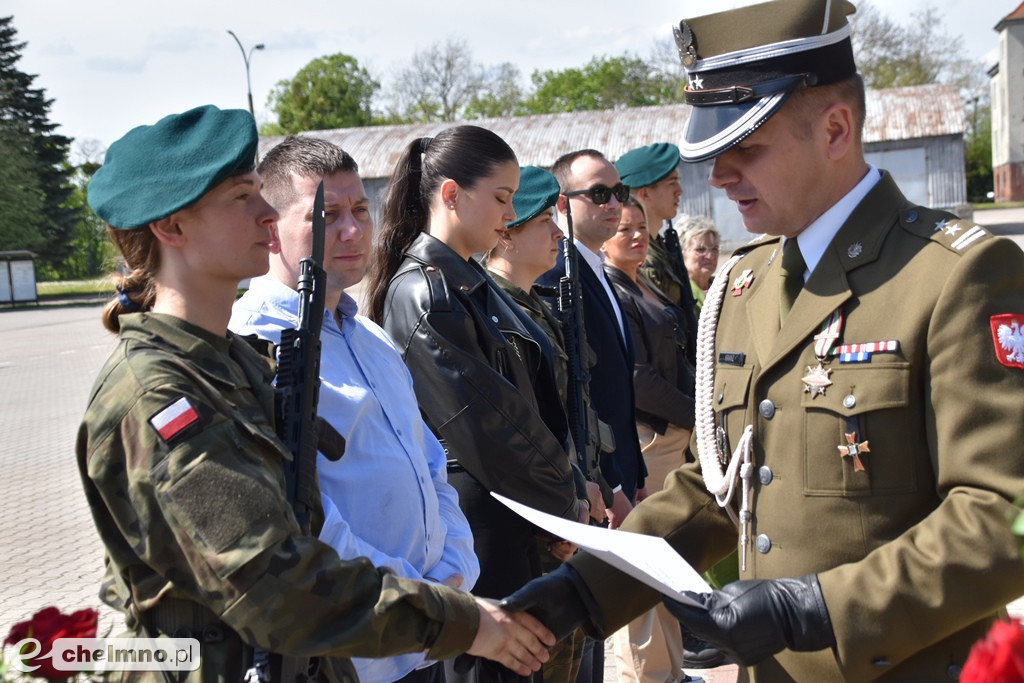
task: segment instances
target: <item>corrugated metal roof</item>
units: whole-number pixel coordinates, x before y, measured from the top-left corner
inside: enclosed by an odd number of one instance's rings
[[[954,85],[927,85],[871,91],[867,93],[867,111],[863,142],[868,143],[963,134],[966,128],[966,116],[959,90]]]
[[[505,139],[515,151],[521,163],[549,167],[562,153],[587,147],[598,149],[613,161],[630,149],[658,141],[680,142],[689,113],[688,104],[668,105],[477,120],[467,122],[490,129]],[[930,85],[867,92],[866,142],[874,142],[960,134],[965,130],[966,120],[959,93],[954,86]],[[350,153],[360,165],[360,173],[365,178],[381,178],[389,176],[407,145],[419,137],[434,135],[455,123],[426,123],[339,129],[306,133],[330,140]],[[279,142],[282,137],[269,137],[260,140],[261,155]]]

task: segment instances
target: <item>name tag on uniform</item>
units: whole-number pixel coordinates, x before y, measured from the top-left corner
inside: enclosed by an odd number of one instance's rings
[[[718,363],[737,366],[743,366],[745,359],[745,354],[742,352],[720,352],[718,358]]]

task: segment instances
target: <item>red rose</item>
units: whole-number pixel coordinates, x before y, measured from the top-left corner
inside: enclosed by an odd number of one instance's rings
[[[1009,621],[997,620],[993,624],[986,637],[973,645],[960,677],[961,683],[1024,683],[1024,631],[1018,618]]]
[[[15,644],[27,638],[34,638],[40,642],[40,649],[38,655],[47,655],[51,652],[54,640],[61,638],[90,638],[96,636],[99,612],[90,608],[79,610],[69,615],[64,615],[55,607],[46,607],[34,614],[30,620],[14,624],[4,642],[5,645]],[[31,665],[38,664],[40,668],[35,670],[32,675],[48,679],[66,679],[70,672],[53,669],[51,658],[44,659],[34,658],[25,662]]]

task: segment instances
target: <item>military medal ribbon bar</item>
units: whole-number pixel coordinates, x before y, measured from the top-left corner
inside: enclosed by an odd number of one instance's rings
[[[868,362],[874,353],[889,352],[898,352],[900,345],[898,340],[883,341],[849,344],[841,345],[838,349],[837,353],[840,363],[851,363]]]

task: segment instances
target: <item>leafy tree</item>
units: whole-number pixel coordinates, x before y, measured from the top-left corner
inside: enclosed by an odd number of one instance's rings
[[[428,49],[414,53],[410,65],[397,73],[390,95],[389,121],[424,122],[453,121],[468,118],[470,105],[485,92],[486,69],[472,61],[471,53],[465,40],[450,37],[444,44],[436,43]]]
[[[86,140],[78,145],[75,154],[81,161],[77,166],[72,166],[72,177],[73,191],[69,199],[69,207],[75,210],[76,217],[72,237],[73,250],[63,265],[61,275],[66,278],[78,279],[95,277],[112,271],[116,265],[119,253],[107,236],[105,223],[95,215],[87,205],[87,185],[99,167],[104,151],[101,145],[95,140]]]
[[[874,89],[941,83],[956,85],[960,90],[968,116],[968,129],[965,134],[965,163],[969,201],[984,201],[993,184],[991,156],[991,116],[987,77],[982,64],[962,59],[961,37],[948,35],[940,31],[942,21],[934,7],[928,7],[912,14],[910,22],[905,26],[895,23],[869,3],[860,3],[856,13],[852,16],[853,28],[852,39],[856,60],[867,87]]]
[[[523,106],[525,95],[520,83],[520,71],[513,63],[505,63],[486,71],[483,90],[471,99],[465,110],[467,118],[492,118],[516,116],[525,113]]]
[[[982,96],[975,97],[969,102],[967,111],[969,124],[965,139],[965,159],[968,201],[974,203],[991,201],[988,195],[993,190],[994,182],[992,163],[992,123],[990,98],[987,92]]]
[[[23,123],[0,119],[0,154],[3,158],[0,171],[0,250],[27,250],[34,251],[40,248],[44,240],[41,228],[45,195],[40,185],[31,139]]]
[[[262,124],[260,133],[264,135],[277,135],[297,133],[305,131],[364,126],[373,123],[372,101],[381,84],[353,57],[339,53],[315,59],[298,71],[293,78],[279,81],[268,97],[268,107],[277,115],[277,123]]]
[[[30,168],[25,168],[26,176],[35,175],[35,182],[25,178],[20,191],[30,194],[42,191],[43,200],[39,213],[39,221],[34,224],[42,238],[36,248],[41,262],[36,267],[42,276],[51,275],[72,250],[70,237],[74,222],[73,211],[66,206],[72,189],[68,180],[69,171],[65,163],[71,138],[53,133],[57,125],[49,121],[49,110],[52,100],[46,99],[43,90],[31,87],[36,77],[25,73],[16,68],[25,44],[17,41],[17,32],[13,25],[13,17],[0,17],[0,121],[7,123],[5,147],[20,150]]]
[[[868,2],[858,4],[857,10],[852,16],[852,41],[858,68],[869,90],[937,83],[955,84],[963,88],[970,87],[977,76],[975,66],[962,59],[962,37],[949,35],[941,31],[942,23],[941,16],[934,7],[928,6],[911,14],[908,25],[899,25]]]
[[[674,84],[668,81],[665,74],[653,68],[640,58],[626,54],[619,57],[595,57],[583,68],[570,68],[560,71],[535,71],[531,78],[534,88],[524,105],[528,113],[549,113],[652,105],[670,102]]]

